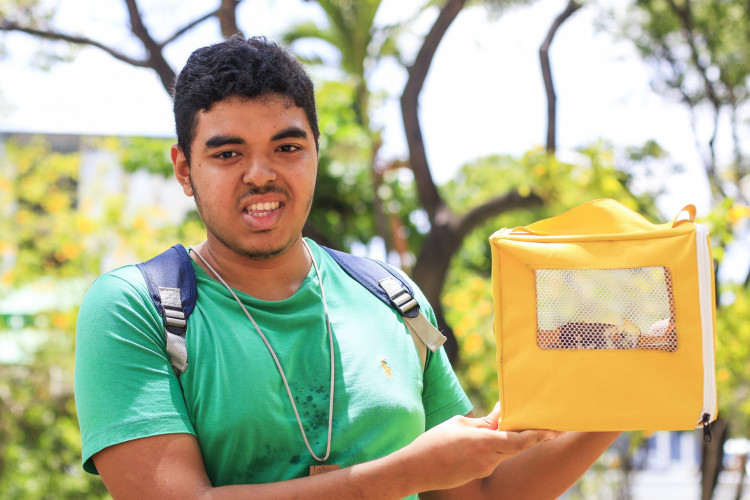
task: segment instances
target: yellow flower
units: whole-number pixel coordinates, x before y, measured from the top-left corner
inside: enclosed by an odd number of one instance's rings
[[[463,349],[466,354],[471,356],[480,354],[483,350],[484,346],[484,342],[482,338],[479,334],[474,332],[474,333],[469,334],[463,344]]]
[[[147,221],[145,217],[139,215],[134,218],[132,226],[135,231],[140,233],[144,233],[151,229],[149,226]]]
[[[14,273],[10,270],[3,272],[0,276],[0,283],[5,286],[8,287],[12,286],[14,282]]]
[[[51,319],[54,327],[60,329],[65,329],[68,325],[68,315],[61,313],[53,314]]]
[[[729,210],[727,216],[730,222],[735,223],[739,222],[743,219],[750,217],[750,207],[743,204],[738,203],[733,205]]]
[[[55,259],[59,262],[63,262],[69,260],[73,260],[81,254],[82,250],[81,246],[75,243],[71,242],[65,242],[62,246],[55,254]]]
[[[44,203],[46,210],[51,213],[56,213],[66,208],[70,203],[68,196],[61,192],[56,192],[47,197]]]
[[[83,214],[78,214],[75,219],[76,228],[79,234],[83,235],[92,233],[95,228],[95,224],[91,218]]]
[[[477,305],[476,310],[477,315],[482,316],[490,316],[493,312],[493,306],[491,301],[484,300],[486,301],[482,301]]]
[[[484,385],[484,373],[483,368],[480,363],[475,363],[468,369],[467,376],[471,385],[476,387]]]

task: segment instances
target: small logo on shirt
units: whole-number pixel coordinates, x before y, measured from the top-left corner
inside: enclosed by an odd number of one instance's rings
[[[381,366],[383,367],[385,374],[388,378],[392,378],[392,371],[387,362],[385,358],[384,357],[381,361]]]

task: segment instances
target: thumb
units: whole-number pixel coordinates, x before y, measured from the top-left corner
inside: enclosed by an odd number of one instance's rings
[[[493,430],[497,430],[499,427],[499,422],[501,414],[501,404],[498,400],[495,405],[491,412],[486,416],[480,419],[485,423],[487,427]]]

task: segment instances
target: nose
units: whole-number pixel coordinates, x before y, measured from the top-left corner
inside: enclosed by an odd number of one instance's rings
[[[276,172],[268,158],[261,155],[255,155],[248,158],[243,175],[243,182],[249,185],[262,186],[275,181],[277,177]]]

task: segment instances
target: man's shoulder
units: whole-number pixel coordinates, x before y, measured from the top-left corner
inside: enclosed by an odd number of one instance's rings
[[[136,265],[125,265],[106,272],[97,277],[93,282],[86,293],[81,308],[81,316],[88,313],[99,314],[104,310],[110,311],[114,308],[123,307],[131,308],[136,307],[148,307],[149,298],[148,291],[144,278]]]
[[[337,251],[351,257],[350,264],[356,267],[365,266],[368,260],[377,263],[377,266],[384,268],[383,277],[387,276],[389,273],[397,278],[410,287],[413,298],[416,299],[422,309],[430,320],[434,322],[434,316],[431,305],[422,291],[416,283],[401,269],[380,259],[361,256],[342,251]],[[332,272],[351,281],[357,282],[364,290],[374,283],[365,283],[369,280],[364,277],[355,277],[341,266],[333,256],[320,245],[314,245],[318,248],[323,260],[329,265]],[[372,293],[368,293],[369,298],[376,301],[380,300]],[[373,286],[378,286],[376,281]]]
[[[128,264],[105,272],[96,278],[91,288],[99,291],[115,289],[140,289],[145,287],[145,282],[142,274],[135,264]]]

